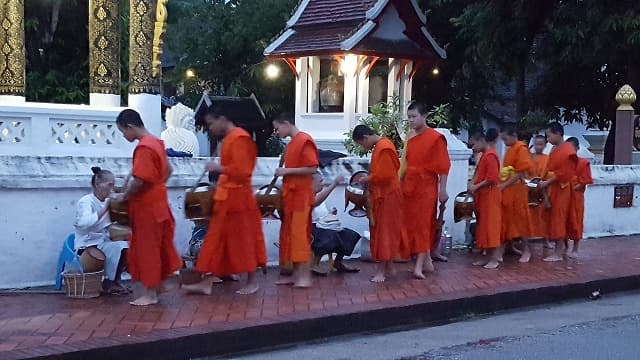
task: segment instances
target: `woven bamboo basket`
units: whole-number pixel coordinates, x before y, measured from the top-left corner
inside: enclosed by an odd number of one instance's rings
[[[98,297],[102,288],[102,279],[105,271],[97,271],[99,272],[85,273],[64,273],[62,274],[64,281],[67,296],[71,298],[76,298],[85,299]]]

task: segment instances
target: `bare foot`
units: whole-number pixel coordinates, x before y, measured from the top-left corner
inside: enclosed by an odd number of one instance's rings
[[[197,293],[206,295],[210,295],[212,294],[212,290],[213,278],[209,277],[204,279],[200,282],[195,284],[184,285],[181,287],[189,293]]]
[[[498,268],[499,264],[500,263],[496,260],[492,260],[487,263],[487,264],[483,266],[486,269],[494,269]]]
[[[158,293],[164,293],[171,292],[173,289],[174,288],[170,285],[166,281],[162,283],[158,291],[160,292]]]
[[[555,247],[547,240],[545,240],[544,243],[543,247],[547,249],[552,249]]]
[[[386,279],[384,273],[377,273],[370,281],[374,283],[383,283]]]
[[[435,268],[430,258],[430,256],[427,261],[426,259],[423,265],[423,270],[429,273],[433,273],[435,270]]]
[[[254,283],[255,284],[248,284],[244,287],[236,291],[237,294],[243,295],[247,295],[254,294],[259,289],[259,285]]]
[[[548,262],[555,262],[562,261],[563,259],[562,255],[555,253],[543,259],[543,261]]]
[[[522,255],[520,259],[519,260],[520,263],[528,263],[530,261],[531,257],[531,253],[529,251],[525,251]]]
[[[129,302],[131,304],[129,305],[138,306],[144,306],[153,305],[158,303],[158,301],[157,297],[155,297],[148,295],[144,295],[133,301]]]
[[[574,259],[578,259],[579,257],[579,253],[574,251],[570,252],[569,252],[565,255],[569,258]]]
[[[240,280],[240,276],[236,274],[232,274],[228,276],[230,280],[234,281],[238,281]]]
[[[312,283],[311,279],[303,278],[305,279],[300,279],[293,284],[293,287],[298,288],[310,288],[312,287]]]
[[[294,279],[291,277],[284,277],[286,278],[281,278],[278,280],[277,280],[275,284],[278,285],[293,285],[294,283]]]
[[[472,265],[475,266],[484,266],[488,264],[488,261],[484,260],[480,260],[473,262]]]
[[[416,271],[413,272],[413,277],[417,279],[423,280],[427,278],[425,276],[422,272]]]
[[[223,282],[224,281],[220,278],[214,275],[213,276],[212,274],[211,279],[212,284],[219,284]]]

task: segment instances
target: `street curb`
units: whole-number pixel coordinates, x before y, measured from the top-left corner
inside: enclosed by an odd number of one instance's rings
[[[593,291],[598,290],[603,294],[640,289],[640,275],[603,279],[580,283],[519,290],[448,300],[425,301],[411,304],[309,319],[287,321],[278,323],[252,326],[239,329],[215,331],[201,334],[188,334],[171,338],[138,343],[121,344],[113,339],[106,339],[101,347],[78,351],[70,346],[52,348],[47,351],[46,347],[29,350],[18,350],[1,353],[2,357],[28,359],[74,359],[110,360],[118,358],[125,359],[180,359],[222,355],[256,350],[281,345],[349,334],[376,331],[388,328],[403,326],[430,325],[455,321],[463,316],[485,314],[501,311],[583,298],[587,299]]]

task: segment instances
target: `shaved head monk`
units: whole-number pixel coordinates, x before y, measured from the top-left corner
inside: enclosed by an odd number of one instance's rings
[[[530,205],[529,209],[531,217],[531,222],[532,232],[531,237],[544,239],[544,246],[547,248],[551,248],[548,238],[547,227],[548,229],[548,216],[549,210],[540,204]],[[543,152],[547,145],[547,138],[543,135],[536,135],[534,138],[533,148],[535,152],[531,155],[532,163],[532,167],[527,174],[531,178],[544,178],[548,160],[548,155],[544,154]]]
[[[378,262],[378,269],[371,281],[377,283],[385,282],[387,276],[392,272],[391,265],[392,261],[399,255],[403,258],[408,257],[407,234],[403,220],[403,198],[398,175],[400,164],[397,151],[392,141],[375,133],[372,129],[364,125],[358,125],[353,130],[352,137],[355,142],[366,150],[373,150],[370,166],[370,174],[361,180],[363,184],[368,184],[368,210],[370,214],[370,247],[372,259]]]
[[[477,219],[475,234],[475,243],[477,248],[490,251],[489,259],[476,261],[472,265],[483,266],[487,269],[494,269],[499,266],[501,254],[501,238],[502,204],[501,200],[502,194],[498,187],[499,182],[500,162],[495,148],[498,137],[498,131],[492,128],[487,130],[487,134],[475,133],[470,140],[474,153],[481,154],[472,182],[468,187],[468,192],[474,195],[475,211]]]
[[[593,179],[591,173],[589,160],[579,157],[576,169],[576,173],[572,182],[573,197],[572,198],[572,220],[568,238],[573,240],[573,247],[571,252],[567,252],[567,256],[577,259],[578,255],[580,241],[583,237],[584,221],[584,195],[587,185],[593,184]],[[567,142],[572,144],[577,152],[580,147],[578,139],[574,137],[568,138]]]
[[[220,276],[228,276],[241,273],[247,273],[247,284],[236,292],[241,295],[254,294],[259,288],[254,278],[256,268],[266,266],[266,253],[260,213],[254,194],[251,181],[257,157],[257,148],[250,135],[231,121],[227,110],[223,106],[214,106],[206,112],[204,118],[212,135],[223,137],[220,155],[220,163],[211,162],[206,165],[206,170],[220,174],[213,197],[215,205],[206,236],[196,263],[196,270],[202,273],[210,273]],[[214,278],[209,277],[197,284],[183,285],[185,289],[210,295]]]
[[[551,205],[549,221],[549,239],[556,242],[554,253],[543,260],[545,261],[562,261],[566,250],[564,241],[568,239],[572,208],[572,194],[571,183],[575,174],[578,161],[575,149],[571,144],[564,142],[564,128],[560,123],[554,122],[549,125],[546,131],[548,141],[554,146],[549,156],[547,167],[546,179],[540,183],[540,187],[547,190]]]
[[[284,167],[276,169],[275,175],[283,177],[282,195],[283,207],[284,207],[280,232],[279,254],[281,268],[289,263],[293,263],[293,279],[283,278],[276,284],[292,284],[296,287],[308,287],[312,285],[310,264],[311,258],[311,242],[312,220],[311,215],[315,200],[312,177],[317,170],[319,165],[318,150],[311,136],[299,130],[293,123],[293,119],[285,116],[280,116],[273,120],[274,129],[280,138],[290,137],[291,139],[285,150]]]
[[[132,174],[120,199],[129,201],[129,215],[132,231],[127,263],[129,272],[133,280],[141,282],[145,289],[145,294],[129,303],[138,306],[152,305],[158,303],[158,291],[165,280],[182,266],[182,261],[175,248],[174,237],[175,222],[169,207],[165,183],[173,172],[168,162],[163,142],[150,134],[144,126],[139,114],[134,110],[126,109],[119,114],[116,120],[117,127],[128,142],[139,141],[134,151]]]
[[[528,203],[528,188],[524,182],[525,174],[532,168],[531,156],[527,145],[518,140],[517,133],[515,127],[511,125],[507,125],[500,130],[500,135],[502,140],[508,148],[504,156],[502,167],[500,171],[500,183],[498,187],[502,192],[502,238],[503,242],[509,242],[517,240],[521,240],[523,245],[522,254],[519,261],[523,263],[529,262],[531,255],[528,240],[532,233],[531,222]]]
[[[433,247],[436,234],[436,214],[438,202],[444,203],[448,200],[447,187],[447,177],[451,166],[445,136],[433,129],[428,127],[426,123],[427,113],[426,105],[415,102],[408,106],[408,122],[411,132],[405,148],[405,160],[404,173],[400,173],[402,190],[404,198],[403,212],[407,223],[406,227],[412,230],[408,232],[410,253],[417,256],[413,276],[419,279],[425,279],[424,271],[433,272],[434,268],[430,254]]]

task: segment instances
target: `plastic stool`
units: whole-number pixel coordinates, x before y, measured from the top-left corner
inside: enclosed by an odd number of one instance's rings
[[[71,262],[75,261],[79,262],[79,257],[74,250],[75,235],[72,232],[67,238],[63,245],[62,249],[60,253],[57,267],[55,289],[60,291],[62,284],[62,274],[66,262]]]

